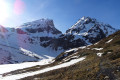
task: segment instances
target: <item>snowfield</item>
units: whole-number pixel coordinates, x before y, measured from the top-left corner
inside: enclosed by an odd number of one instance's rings
[[[40,60],[39,62],[28,62],[16,64],[10,64],[0,65],[0,74],[1,76],[4,72],[5,73],[16,70],[25,68],[34,66],[39,65],[44,65],[54,62],[52,60],[54,59],[51,57],[52,58]]]
[[[10,76],[5,76],[5,77],[0,76],[0,80],[17,80],[17,79],[20,79],[25,77],[28,77],[28,76],[34,76],[34,75],[40,74],[40,73],[45,73],[45,72],[48,72],[48,71],[55,70],[55,69],[60,69],[61,68],[67,67],[84,60],[86,57],[82,57],[77,59],[73,59],[73,60],[71,60],[70,62],[66,62],[66,63],[60,64],[52,67],[49,67],[38,71],[35,71],[35,72],[27,72],[27,73],[17,74],[17,75],[10,75]],[[3,66],[0,66],[0,69],[1,69],[0,71],[4,69],[7,72],[9,71],[9,68],[13,68],[13,69],[10,70],[16,70],[14,68],[18,69],[16,67],[23,68],[24,67],[24,68],[27,68],[27,67],[33,66],[33,64],[36,65],[40,64],[41,66],[42,62],[40,61],[41,62],[31,63],[31,65],[27,63],[19,64],[17,66],[16,64],[13,65],[12,66],[9,66],[8,65],[4,67],[4,65]],[[4,71],[0,73],[4,73]],[[5,69],[8,69],[8,71],[6,70]],[[44,61],[43,64],[45,64]],[[48,63],[45,63],[48,64]],[[2,68],[4,68],[2,69]],[[49,60],[48,61],[49,61]]]

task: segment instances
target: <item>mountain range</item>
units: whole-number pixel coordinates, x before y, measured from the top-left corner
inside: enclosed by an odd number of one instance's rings
[[[0,65],[0,79],[3,80],[9,80],[7,79],[14,80],[67,80],[119,80],[120,78],[120,30],[114,28],[108,24],[105,24],[93,18],[87,17],[82,17],[82,18],[78,20],[75,24],[63,33],[57,29],[55,27],[53,20],[49,19],[42,19],[31,22],[25,23],[22,25],[15,28],[11,28],[0,26],[0,64],[7,64],[5,65]],[[15,64],[15,63],[19,63],[20,64]]]
[[[42,19],[31,22],[25,23],[24,24],[14,28],[11,28],[0,26],[0,64],[18,63],[32,61],[37,61],[49,58],[54,58],[63,52],[70,49],[79,47],[84,46],[91,45],[110,35],[114,33],[119,30],[114,28],[108,24],[105,24],[101,22],[98,22],[96,19],[88,17],[83,17],[79,20],[71,27],[64,33],[63,33],[57,29],[55,27],[53,20],[49,19]]]

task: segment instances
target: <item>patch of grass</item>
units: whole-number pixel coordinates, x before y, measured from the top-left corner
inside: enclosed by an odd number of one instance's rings
[[[120,58],[120,52],[118,52],[114,53],[112,56],[108,57],[113,60]]]
[[[103,55],[105,55],[109,52],[113,52],[113,50],[107,50],[105,51],[104,51]]]
[[[120,45],[120,41],[117,41],[113,44]]]
[[[96,58],[98,57],[95,55],[91,55],[87,56],[86,60],[78,63],[69,67],[63,68],[56,70],[51,71],[44,73],[29,77],[27,77],[23,79],[20,80],[35,80],[33,79],[38,78],[38,80],[89,80],[87,79],[93,80],[95,79],[97,75],[96,75],[99,70],[100,58]]]

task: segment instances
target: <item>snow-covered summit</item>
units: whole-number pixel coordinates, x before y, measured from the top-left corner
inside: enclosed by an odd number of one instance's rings
[[[54,24],[52,19],[43,19],[45,18],[34,21],[25,23],[19,27],[21,27],[21,28],[25,27],[36,28],[42,28],[50,26],[50,27],[54,27]]]
[[[100,22],[94,18],[89,17],[85,17],[85,16],[83,17],[75,23],[72,27],[67,30],[65,34],[61,37],[60,36],[60,40],[62,37],[62,40],[65,40],[63,41],[68,40],[66,41],[67,47],[68,49],[68,46],[71,46],[72,48],[77,47],[88,45],[93,44],[110,35],[117,31],[117,30],[113,28],[113,27],[108,24],[103,24],[105,23]]]
[[[41,19],[34,21],[25,23],[17,28],[17,29],[21,29],[25,32],[32,33],[38,33],[36,32],[40,33],[40,32],[52,34],[58,35],[56,34],[61,34],[61,30],[60,32],[59,30],[55,28],[54,23],[52,19]]]
[[[105,24],[96,20],[95,18],[87,17],[83,16],[85,17],[83,17],[79,20],[70,28],[66,31],[66,34],[76,34],[74,35],[78,34],[76,35],[82,35],[83,34],[84,36],[84,33],[88,33],[95,32],[97,33],[101,31],[104,33],[105,33],[106,37],[107,36],[115,32],[116,32],[116,30],[108,24]]]
[[[71,27],[73,28],[79,24],[83,24],[91,22],[93,23],[97,22],[95,18],[92,18],[83,16],[82,18],[78,20],[76,24]]]

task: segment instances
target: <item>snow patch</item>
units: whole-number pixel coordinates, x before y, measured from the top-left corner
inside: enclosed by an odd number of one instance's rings
[[[109,43],[114,39],[110,39],[110,40],[105,43]]]
[[[104,49],[102,48],[94,48],[91,50],[98,50],[99,51]]]
[[[97,56],[101,57],[103,53],[97,53]]]
[[[88,46],[82,46],[84,47],[79,47],[79,49],[83,49],[87,47]]]
[[[67,53],[74,51],[74,52],[78,50],[78,48],[75,48],[71,49],[64,52]]]

